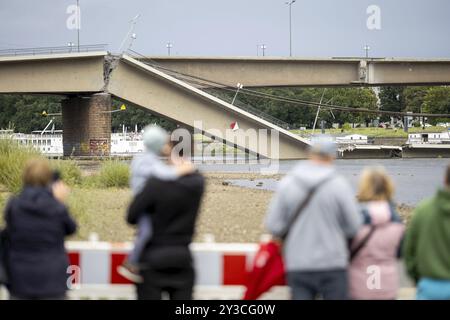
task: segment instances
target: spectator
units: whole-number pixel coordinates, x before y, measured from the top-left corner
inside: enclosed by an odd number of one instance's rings
[[[414,212],[406,233],[404,245],[404,253],[407,270],[409,275],[417,283],[417,299],[424,300],[428,299],[439,300],[441,299],[450,300],[450,164],[447,168],[445,183],[445,187],[441,189],[432,197],[421,202],[417,207]]]
[[[352,242],[351,249],[354,256],[349,269],[350,293],[351,298],[370,300],[380,299],[391,300],[396,299],[399,281],[399,277],[397,260],[399,256],[404,231],[404,227],[392,201],[394,190],[393,182],[382,168],[367,168],[362,174],[359,187],[358,198],[361,203],[361,211],[364,221],[364,225]]]
[[[141,274],[144,282],[137,284],[137,295],[140,300],[160,300],[163,293],[167,293],[172,300],[187,300],[192,299],[192,292],[194,281],[194,272],[191,254],[189,248],[193,235],[198,211],[204,187],[203,177],[197,173],[191,173],[172,181],[152,177],[148,180],[140,193],[136,195],[128,210],[127,221],[131,224],[136,224],[144,214],[152,217],[153,234],[146,244],[140,256]]]
[[[309,152],[309,160],[298,164],[281,182],[270,206],[266,221],[266,226],[273,235],[279,237],[289,230],[284,246],[285,267],[287,274],[287,281],[292,290],[293,299],[313,299],[320,295],[325,299],[348,299],[347,269],[349,256],[348,247],[348,239],[354,237],[362,222],[354,195],[350,186],[342,176],[338,175],[333,165],[336,154],[336,146],[332,141],[320,140],[314,142]],[[295,221],[291,220],[300,204],[304,201],[310,189],[317,187],[309,202]]]
[[[12,299],[64,299],[66,293],[69,261],[64,245],[65,236],[72,234],[76,231],[76,225],[70,216],[64,203],[68,195],[68,189],[60,179],[52,184],[52,173],[48,161],[41,159],[33,159],[27,163],[24,171],[23,180],[24,187],[20,194],[9,201],[5,210],[6,227],[10,243],[7,262],[9,273],[9,291]]]
[[[171,149],[171,143],[168,133],[162,128],[156,125],[150,125],[145,127],[143,137],[145,149],[144,153],[135,157],[132,162],[131,167],[131,172],[130,185],[134,196],[141,192],[147,180],[152,176],[164,180],[173,180],[182,175],[193,172],[193,165],[189,162],[182,162],[172,166],[165,163],[159,158],[162,156],[170,157]],[[153,232],[150,215],[140,215],[138,223],[138,232],[133,249],[125,262],[117,268],[119,273],[126,278],[136,283],[144,281],[140,275],[139,264],[139,258],[145,246],[151,237]]]

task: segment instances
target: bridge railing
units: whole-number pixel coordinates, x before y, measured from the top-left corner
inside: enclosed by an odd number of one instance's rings
[[[99,51],[106,51],[108,46],[107,44],[92,44],[90,45],[80,45],[79,47],[75,45],[71,46],[44,47],[26,48],[8,49],[0,50],[0,56],[13,56],[34,55],[47,54],[70,53],[86,52]]]

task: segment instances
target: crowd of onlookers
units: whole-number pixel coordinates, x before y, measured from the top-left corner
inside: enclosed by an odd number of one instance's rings
[[[309,161],[301,162],[281,181],[270,207],[266,220],[266,227],[276,238],[287,228],[291,230],[284,242],[284,252],[288,281],[294,299],[312,299],[319,297],[326,299],[396,299],[399,286],[399,273],[397,260],[403,257],[409,276],[416,282],[418,299],[450,299],[450,165],[444,179],[444,186],[431,198],[420,203],[416,209],[406,230],[393,202],[394,184],[383,168],[367,168],[362,172],[356,199],[350,187],[344,178],[340,176],[333,165],[336,152],[335,145],[327,141],[318,141],[310,150]],[[294,215],[299,201],[306,196],[311,188],[315,188],[308,205],[294,222],[289,218]]]
[[[283,239],[283,253],[288,284],[291,289],[293,299],[396,299],[399,286],[398,258],[404,259],[408,274],[416,282],[418,299],[450,299],[450,165],[447,169],[444,184],[433,197],[420,203],[414,212],[409,224],[406,228],[394,205],[394,183],[383,168],[367,168],[362,172],[356,198],[349,184],[333,165],[336,153],[336,145],[327,141],[315,141],[309,151],[309,161],[302,161],[282,179],[270,205],[265,221],[266,228],[275,238],[287,234]],[[204,179],[189,162],[180,157],[171,157],[172,146],[166,131],[156,125],[145,128],[143,137],[146,152],[134,159],[131,165],[131,188],[134,195],[126,216],[127,223],[138,225],[134,248],[118,271],[135,283],[138,299],[161,299],[163,292],[173,299],[191,299],[195,276],[191,253],[189,249],[204,188]],[[27,163],[23,176],[24,190],[9,200],[5,210],[6,229],[2,231],[2,261],[7,274],[7,287],[12,299],[62,299],[66,298],[68,257],[64,247],[64,238],[76,231],[76,223],[71,217],[65,204],[70,190],[44,159],[34,159]],[[161,160],[161,156],[169,157],[167,163]]]

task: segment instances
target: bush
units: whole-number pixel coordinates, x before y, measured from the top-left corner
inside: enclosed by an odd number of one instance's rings
[[[97,177],[97,182],[99,186],[107,188],[112,187],[123,188],[128,187],[129,183],[130,173],[129,167],[125,163],[115,160],[109,160],[104,162],[101,166],[100,172]]]
[[[345,123],[342,125],[342,129],[346,131],[352,130],[351,129],[351,125],[349,123]]]
[[[0,184],[4,186],[9,192],[18,193],[22,187],[22,172],[27,161],[32,158],[43,157],[39,152],[29,147],[21,146],[9,139],[0,139]]]
[[[81,183],[82,181],[82,176],[80,168],[77,165],[75,161],[71,160],[56,160],[51,163],[53,169],[59,171],[61,175],[62,180],[67,184],[71,186],[77,185]]]

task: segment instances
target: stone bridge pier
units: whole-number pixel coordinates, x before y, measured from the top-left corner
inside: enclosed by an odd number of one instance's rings
[[[106,156],[110,155],[111,143],[111,95],[107,93],[99,93],[86,96],[70,96],[66,99],[62,101],[63,142],[63,152],[64,156]]]

